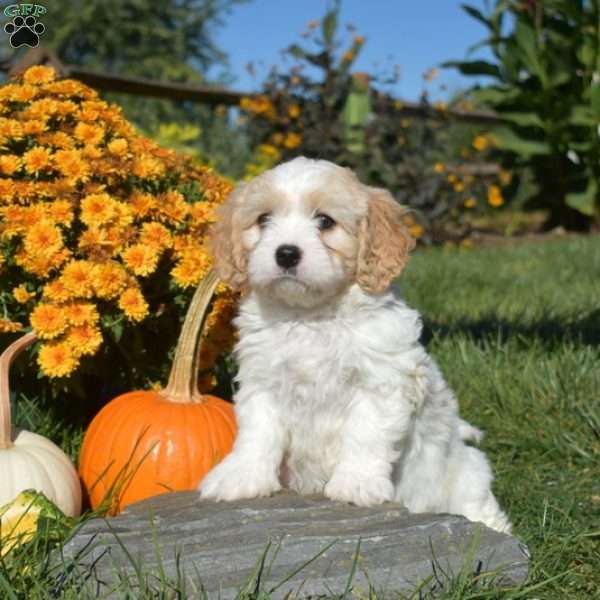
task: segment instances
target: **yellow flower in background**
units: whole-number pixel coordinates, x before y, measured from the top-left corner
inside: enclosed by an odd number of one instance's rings
[[[45,303],[40,303],[35,307],[30,315],[30,323],[33,328],[41,339],[51,339],[56,337],[64,332],[67,326],[67,320],[61,308],[53,304]]]
[[[26,84],[39,85],[46,84],[54,81],[56,74],[55,70],[51,67],[39,65],[28,68],[23,76],[23,80]]]
[[[447,180],[448,182],[453,184],[457,182],[458,181],[458,177],[453,173],[451,173],[447,175]]]
[[[489,141],[487,137],[484,135],[478,135],[473,139],[472,144],[473,148],[478,151],[482,151],[486,149],[489,145]]]
[[[500,187],[495,185],[493,185],[488,188],[487,197],[488,202],[491,206],[495,207],[499,207],[503,205],[504,201]]]
[[[418,239],[419,238],[423,235],[425,231],[423,227],[419,224],[415,223],[408,228],[409,233],[414,237]]]
[[[75,357],[83,355],[91,355],[95,353],[102,343],[103,339],[102,334],[99,328],[89,323],[85,323],[70,328],[66,335],[65,342],[71,349]]]
[[[464,203],[464,207],[470,209],[475,207],[476,205],[476,199],[472,196],[465,199]]]
[[[37,174],[41,171],[47,169],[51,166],[52,154],[47,148],[41,147],[34,147],[23,155],[23,161],[25,169],[28,173]]]
[[[511,172],[503,169],[501,169],[498,176],[499,181],[502,186],[509,186],[512,181],[512,177],[513,177]]]
[[[140,243],[130,246],[120,254],[125,264],[138,276],[147,276],[154,272],[158,263],[159,251],[155,248]]]
[[[454,183],[453,188],[455,192],[459,193],[464,191],[465,187],[464,183],[460,181],[458,181]]]
[[[353,37],[353,42],[358,45],[360,45],[364,44],[365,40],[364,36],[357,35]]]
[[[12,333],[20,331],[24,328],[20,323],[11,321],[11,320],[0,317],[0,333]]]
[[[445,166],[443,163],[439,162],[436,162],[434,166],[434,171],[437,173],[443,173],[445,170]]]
[[[40,348],[38,356],[38,363],[42,371],[49,377],[62,377],[70,375],[78,366],[78,360],[74,353],[70,344],[66,342],[44,343]]]
[[[142,321],[148,314],[148,305],[141,292],[138,288],[129,288],[124,291],[119,298],[118,305],[126,316],[129,319],[133,321]]]
[[[12,292],[16,301],[21,304],[25,304],[35,297],[35,293],[28,290],[26,284],[22,284],[12,289],[14,290]]]
[[[355,57],[355,53],[351,50],[347,50],[342,56],[342,61],[347,62],[351,62]]]
[[[288,107],[287,112],[289,117],[293,119],[295,119],[299,117],[301,113],[301,111],[300,106],[296,104],[293,104]]]
[[[295,148],[301,144],[302,138],[298,133],[291,132],[286,135],[284,139],[283,144],[286,148],[291,149]]]

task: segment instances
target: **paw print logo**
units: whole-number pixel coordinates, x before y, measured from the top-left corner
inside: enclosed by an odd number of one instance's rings
[[[16,16],[12,21],[5,24],[4,31],[10,35],[10,44],[13,48],[17,48],[21,46],[26,45],[33,48],[38,46],[39,42],[39,36],[45,32],[45,26],[40,22],[34,16],[30,15],[25,18],[21,16]]]

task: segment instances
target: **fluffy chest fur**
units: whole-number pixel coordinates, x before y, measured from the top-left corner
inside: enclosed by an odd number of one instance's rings
[[[339,454],[344,422],[356,399],[357,391],[366,391],[390,399],[402,379],[410,378],[423,351],[418,342],[420,323],[417,314],[390,293],[379,297],[365,294],[356,286],[337,302],[308,316],[304,311],[301,317],[288,310],[262,302],[257,296],[251,295],[243,302],[236,324],[240,331],[240,341],[235,349],[240,366],[239,379],[247,387],[249,381],[259,391],[266,391],[276,404],[277,412],[286,432],[286,469],[290,486],[303,492],[319,492],[331,475]]]

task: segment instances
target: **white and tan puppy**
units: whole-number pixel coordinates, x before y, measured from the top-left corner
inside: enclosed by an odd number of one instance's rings
[[[437,367],[420,344],[421,318],[389,289],[390,283],[401,271],[414,244],[402,224],[403,210],[386,191],[363,186],[352,172],[326,161],[298,158],[276,167],[236,189],[223,207],[211,241],[219,277],[244,293],[236,323],[240,337],[235,352],[240,366],[235,404],[239,433],[232,452],[203,479],[200,488],[203,497],[221,501],[270,495],[285,486],[303,494],[322,493],[329,498],[367,506],[389,501],[402,502],[411,512],[455,512],[504,532],[511,528],[491,491],[492,474],[484,453],[464,442],[480,440],[481,433],[459,417],[456,399]]]

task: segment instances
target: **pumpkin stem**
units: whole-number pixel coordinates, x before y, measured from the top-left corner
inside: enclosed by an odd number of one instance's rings
[[[161,396],[172,402],[185,403],[199,402],[201,398],[198,393],[198,384],[199,363],[202,333],[207,315],[207,309],[219,280],[215,272],[211,269],[201,281],[196,290],[187,311],[178,341],[168,383],[165,389],[161,391]]]
[[[29,332],[18,339],[8,346],[0,356],[0,449],[5,449],[13,446],[12,434],[11,411],[9,380],[10,367],[15,358],[20,354],[20,352],[30,346],[38,338],[34,332]]]

